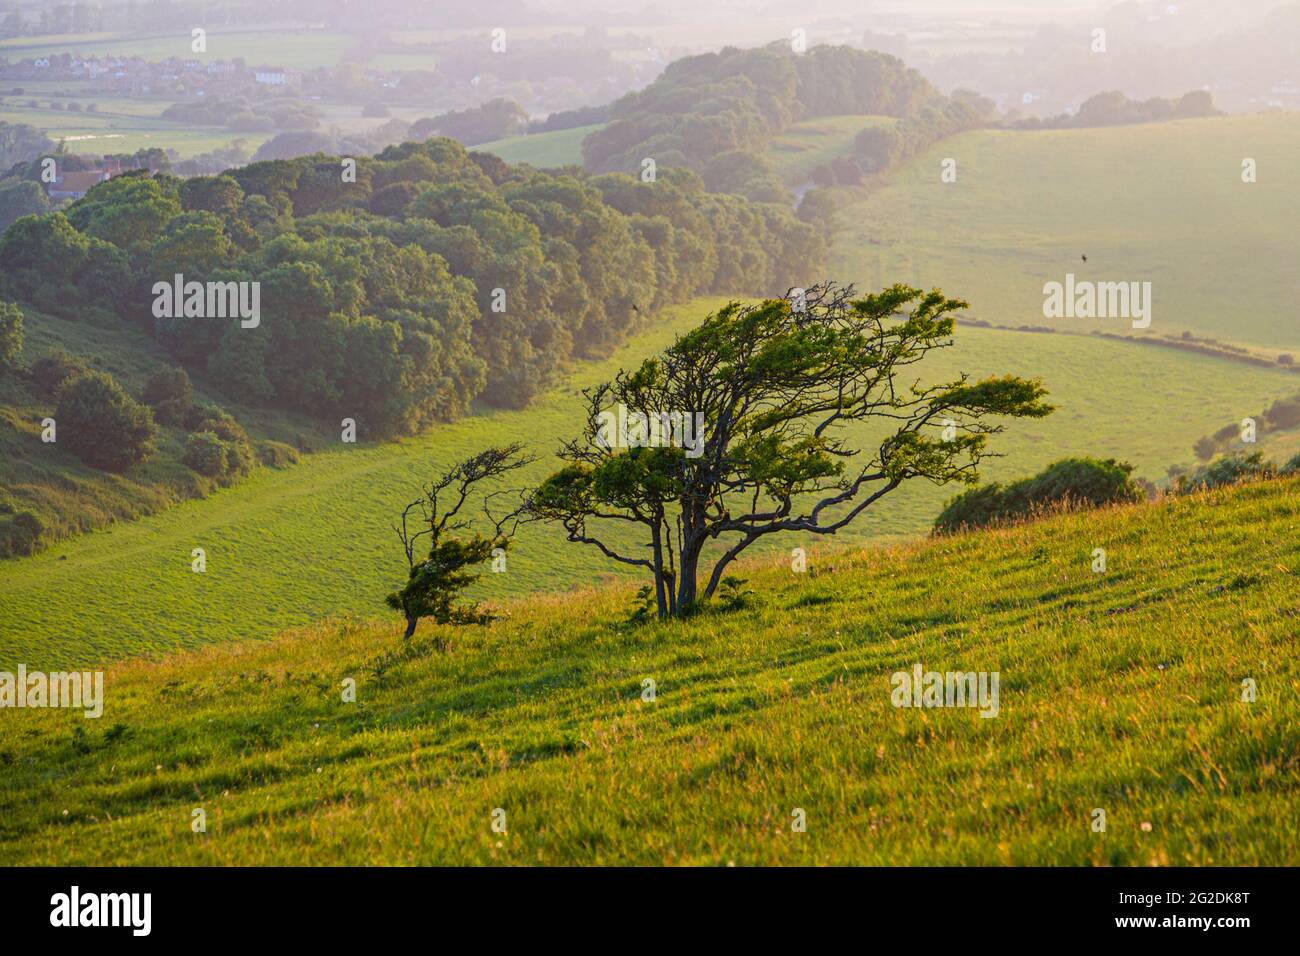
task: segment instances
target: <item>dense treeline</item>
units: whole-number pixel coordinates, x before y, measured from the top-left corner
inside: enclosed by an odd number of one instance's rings
[[[756,49],[729,49],[674,61],[647,89],[626,95],[611,105],[609,125],[589,135],[583,142],[584,165],[595,171],[638,172],[644,158],[653,158],[658,167],[682,165],[702,173],[711,160],[737,150],[760,152],[770,137],[803,118],[839,114],[870,114],[902,117],[911,115],[939,95],[921,75],[890,55],[844,47],[818,46],[801,55],[793,53],[788,44],[779,43]]]
[[[444,136],[456,139],[467,147],[522,134],[528,130],[530,120],[527,112],[517,103],[509,99],[497,97],[479,106],[463,110],[447,112],[436,117],[417,120],[410,128],[410,137],[414,140],[422,140],[434,136]]]
[[[959,90],[948,99],[931,101],[914,114],[890,126],[873,126],[862,130],[854,141],[854,158],[865,174],[883,172],[912,158],[942,139],[985,124],[994,112],[993,102],[972,92]]]
[[[1099,93],[1085,100],[1074,114],[1068,113],[1045,119],[1034,117],[1018,121],[1013,126],[1020,129],[1078,128],[1145,123],[1167,120],[1220,115],[1210,93],[1203,90],[1193,90],[1176,99],[1154,97],[1144,100],[1133,100],[1117,90]]]
[[[618,174],[547,173],[468,151],[452,140],[394,145],[371,159],[323,155],[255,163],[220,175],[186,179],[140,169],[100,184],[63,212],[20,218],[0,239],[0,294],[54,314],[108,326],[127,320],[147,325],[178,361],[244,403],[301,410],[323,418],[354,418],[363,437],[408,433],[462,415],[476,397],[498,406],[519,407],[552,382],[570,357],[600,354],[663,305],[705,292],[768,294],[808,282],[822,267],[825,240],[787,208],[706,192],[700,178],[687,170],[668,170],[651,184]],[[180,274],[187,283],[259,283],[260,321],[246,325],[238,319],[155,310],[155,284]]]

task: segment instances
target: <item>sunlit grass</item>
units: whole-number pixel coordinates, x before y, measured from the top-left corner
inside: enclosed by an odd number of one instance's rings
[[[506,604],[506,621],[442,633],[452,648],[438,654],[429,625],[404,649],[395,622],[326,621],[268,643],[242,642],[107,669],[105,714],[98,722],[59,710],[6,711],[0,748],[0,862],[56,864],[234,863],[1057,864],[1296,864],[1300,833],[1297,630],[1300,626],[1300,482],[1290,481],[1101,512],[1058,516],[1037,524],[875,550],[815,552],[806,576],[766,561],[746,569],[751,606],[668,624],[627,627],[628,586]],[[984,720],[972,709],[894,709],[888,676],[919,663],[929,670],[998,671],[1001,683],[999,716]],[[507,834],[490,829],[493,809],[506,810]],[[190,831],[193,809],[206,811],[207,833]],[[1107,573],[1092,573],[1092,552],[1107,550]],[[1093,809],[1107,811],[1106,833],[1091,832]],[[807,833],[791,832],[794,809],[806,811]],[[356,703],[340,699],[346,678],[357,681]],[[1242,702],[1244,679],[1257,682],[1258,700]],[[656,683],[655,701],[641,699],[646,678]]]

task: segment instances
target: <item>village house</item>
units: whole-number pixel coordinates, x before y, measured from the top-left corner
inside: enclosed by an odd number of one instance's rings
[[[69,199],[74,201],[83,198],[94,185],[108,180],[122,171],[119,163],[114,160],[106,160],[101,169],[85,170],[65,170],[62,164],[56,165],[54,181],[45,184],[46,192],[49,199],[54,200]]]

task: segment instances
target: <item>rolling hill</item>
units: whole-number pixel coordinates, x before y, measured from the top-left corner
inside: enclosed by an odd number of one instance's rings
[[[102,719],[61,711],[12,710],[0,752],[0,863],[9,864],[907,864],[1296,865],[1300,843],[1300,668],[1293,650],[1300,614],[1300,480],[1256,485],[888,548],[825,553],[798,575],[783,563],[750,563],[744,606],[666,624],[622,625],[631,589],[621,586],[507,605],[508,619],[449,633],[450,651],[437,653],[429,626],[404,647],[392,622],[324,621],[269,642],[241,642],[108,668]],[[999,674],[996,717],[968,708],[891,707],[894,674],[923,669]],[[1093,573],[1091,553],[1105,547],[1109,570]],[[1098,808],[1106,813],[1105,832],[1092,829]]]
[[[544,459],[520,480],[540,480],[558,443],[581,429],[582,406],[576,392],[668,344],[674,334],[690,328],[722,300],[700,300],[668,311],[659,327],[630,341],[605,361],[580,366],[568,387],[555,390],[522,412],[485,412],[401,442],[319,450],[287,470],[259,469],[236,485],[151,516],[65,541],[34,557],[0,562],[0,659],[68,665],[269,634],[334,614],[378,614],[384,594],[405,576],[405,564],[390,525],[413,490],[436,471],[489,444],[519,440]],[[1190,462],[1195,439],[1296,390],[1296,376],[1199,355],[1093,338],[961,327],[954,348],[927,361],[932,376],[1019,374],[1043,377],[1058,411],[1044,420],[1012,423],[993,443],[1006,457],[989,460],[983,471],[988,480],[1021,477],[1061,457],[1083,454],[1130,459],[1144,478],[1160,479],[1171,462]],[[558,528],[525,527],[510,555],[508,573],[489,575],[478,587],[486,599],[590,584],[618,572],[592,550],[565,544]],[[880,540],[924,533],[954,488],[918,484],[901,490],[839,536],[838,541]],[[191,573],[191,552],[199,546],[207,553],[206,573]],[[818,548],[824,542],[788,539],[772,546]]]
[[[1300,351],[1300,320],[1294,306],[1300,286],[1300,240],[1293,225],[1300,217],[1300,180],[1288,173],[1291,158],[1300,147],[1300,113],[1228,116],[1120,127],[1039,131],[977,130],[945,140],[890,176],[890,183],[844,208],[831,271],[869,287],[892,280],[962,290],[975,316],[1009,324],[1049,325],[1076,331],[1128,332],[1130,323],[1121,319],[1048,319],[1043,316],[1044,284],[1074,273],[1079,281],[1152,283],[1152,334],[1191,332],[1278,351]],[[940,181],[940,164],[945,157],[957,160],[957,182]],[[1242,182],[1242,162],[1255,159],[1258,182]]]

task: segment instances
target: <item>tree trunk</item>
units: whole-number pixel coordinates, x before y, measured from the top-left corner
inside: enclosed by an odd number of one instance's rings
[[[409,640],[415,631],[418,621],[418,617],[407,617],[407,624],[405,632],[403,636],[403,640]]]
[[[683,548],[680,558],[680,573],[676,613],[679,615],[689,613],[696,599],[698,564],[702,543],[690,542]]]
[[[665,591],[666,587],[660,524],[656,521],[652,528],[653,557],[657,613],[660,620],[665,619],[668,615],[668,603]]]

